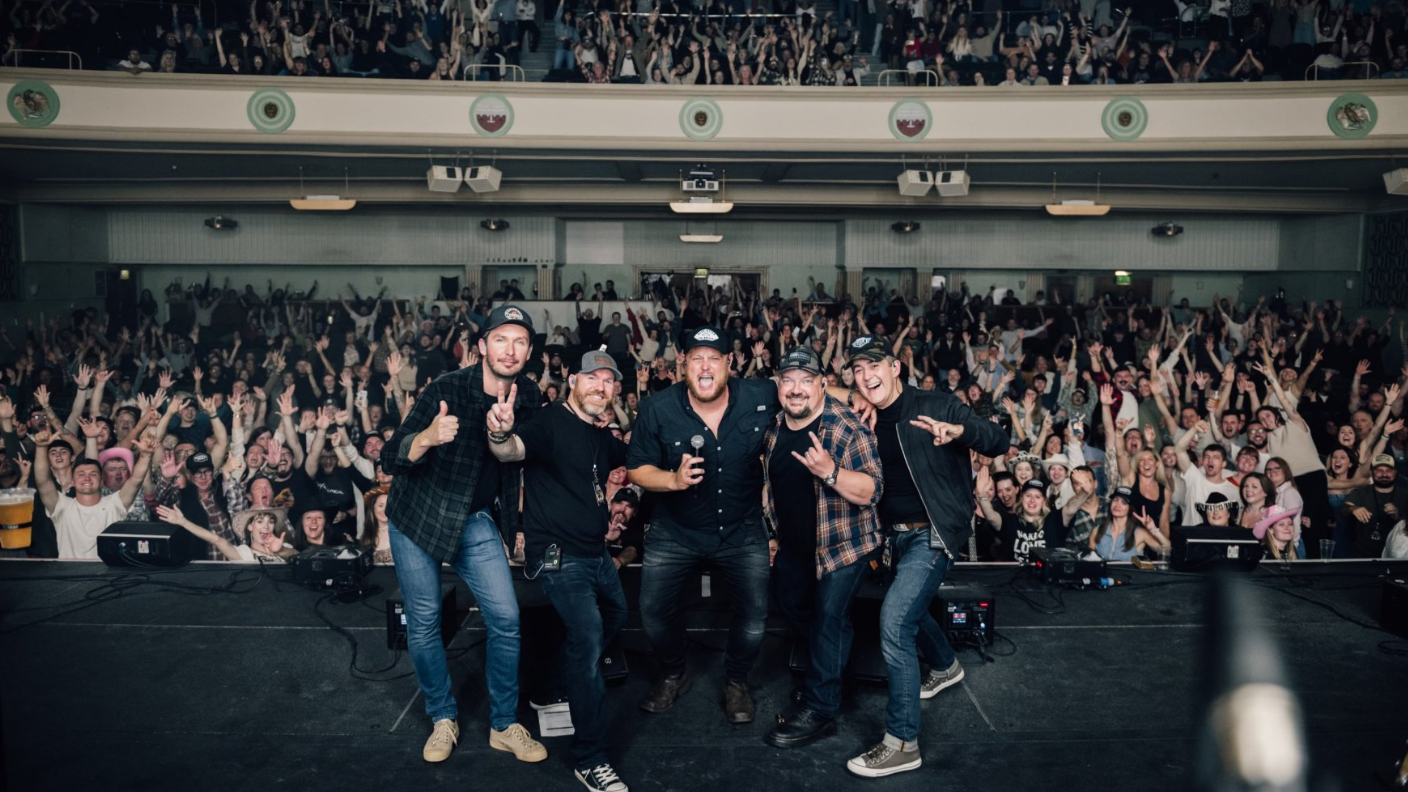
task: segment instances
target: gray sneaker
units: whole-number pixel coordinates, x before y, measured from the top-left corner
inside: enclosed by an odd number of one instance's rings
[[[864,753],[848,761],[847,769],[855,775],[870,778],[882,777],[919,768],[922,764],[922,759],[919,751],[905,752],[891,747],[882,741]]]
[[[920,699],[926,699],[934,698],[941,691],[958,683],[964,678],[964,669],[956,659],[946,671],[931,670],[921,684]]]

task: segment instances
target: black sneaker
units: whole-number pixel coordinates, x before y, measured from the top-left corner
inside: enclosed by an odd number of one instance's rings
[[[776,725],[767,736],[766,741],[775,747],[784,748],[798,747],[836,733],[836,723],[834,717],[828,717],[806,707],[795,707],[779,717]]]
[[[628,787],[619,777],[609,764],[602,764],[588,770],[575,770],[573,775],[590,790],[597,792],[628,792]]]

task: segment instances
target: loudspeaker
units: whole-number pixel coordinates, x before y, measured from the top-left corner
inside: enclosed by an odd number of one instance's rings
[[[125,521],[112,524],[97,537],[97,549],[99,557],[109,566],[154,567],[170,568],[182,566],[191,561],[197,543],[203,548],[205,544],[179,526],[164,522]]]
[[[391,650],[407,650],[407,627],[403,599],[386,599],[387,648]],[[460,624],[455,585],[442,583],[441,628],[442,645],[448,645],[456,633]]]
[[[464,176],[461,168],[454,166],[432,166],[426,174],[428,188],[431,192],[446,193],[456,193],[464,183]]]
[[[926,195],[934,185],[933,174],[927,171],[917,170],[905,170],[897,179],[900,195],[919,197]]]
[[[966,171],[959,170],[957,171],[945,171],[937,173],[935,185],[938,195],[942,197],[959,197],[968,195],[970,184],[970,178]]]
[[[1382,607],[1380,617],[1380,624],[1385,630],[1408,638],[1408,584],[1404,580],[1388,579],[1384,584],[1382,595]]]
[[[1177,570],[1194,571],[1216,568],[1250,571],[1256,567],[1262,559],[1265,552],[1264,546],[1245,529],[1239,527],[1187,526],[1172,527],[1170,567]]]
[[[1383,174],[1383,178],[1386,190],[1389,194],[1400,195],[1408,195],[1408,168],[1400,168]]]
[[[491,166],[479,166],[466,169],[464,180],[471,190],[478,193],[499,191],[502,174],[499,170]]]

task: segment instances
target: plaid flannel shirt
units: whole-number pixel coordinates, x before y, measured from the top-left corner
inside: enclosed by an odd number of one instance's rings
[[[443,375],[430,383],[415,403],[411,411],[386,444],[381,459],[384,470],[394,476],[387,504],[387,515],[396,528],[439,562],[449,563],[457,551],[483,464],[499,465],[499,530],[511,548],[520,522],[519,503],[521,463],[501,464],[492,459],[488,450],[485,421],[490,400],[483,394],[481,364]],[[407,457],[417,434],[426,429],[439,412],[439,403],[444,400],[450,414],[459,417],[459,431],[452,442],[432,448],[415,463]],[[542,397],[535,383],[523,376],[517,377],[516,423],[526,423],[535,415]]]
[[[852,504],[816,477],[813,482],[817,500],[816,512],[819,519],[817,538],[816,563],[817,578],[858,561],[883,543],[883,530],[878,516],[877,505],[883,492],[883,478],[877,440],[872,430],[853,412],[827,394],[823,404],[819,437],[823,446],[833,457],[841,469],[865,473],[875,480],[875,490],[866,506]],[[784,415],[780,412],[765,436],[764,461],[770,459]],[[777,526],[777,508],[770,483],[766,500],[766,516],[773,526]]]

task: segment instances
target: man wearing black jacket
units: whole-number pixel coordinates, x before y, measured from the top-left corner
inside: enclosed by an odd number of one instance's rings
[[[863,777],[881,777],[918,768],[922,763],[917,742],[920,722],[919,702],[962,680],[963,670],[928,609],[937,589],[971,534],[974,505],[970,449],[993,457],[1005,451],[1008,437],[996,424],[983,420],[949,393],[903,388],[899,364],[882,338],[860,335],[851,345],[850,360],[857,390],[876,408],[876,434],[886,487],[878,506],[881,522],[887,526],[895,576],[881,610],[882,649],[888,669],[889,695],[884,740],[847,763],[848,770]],[[916,642],[932,667],[922,680]]]

